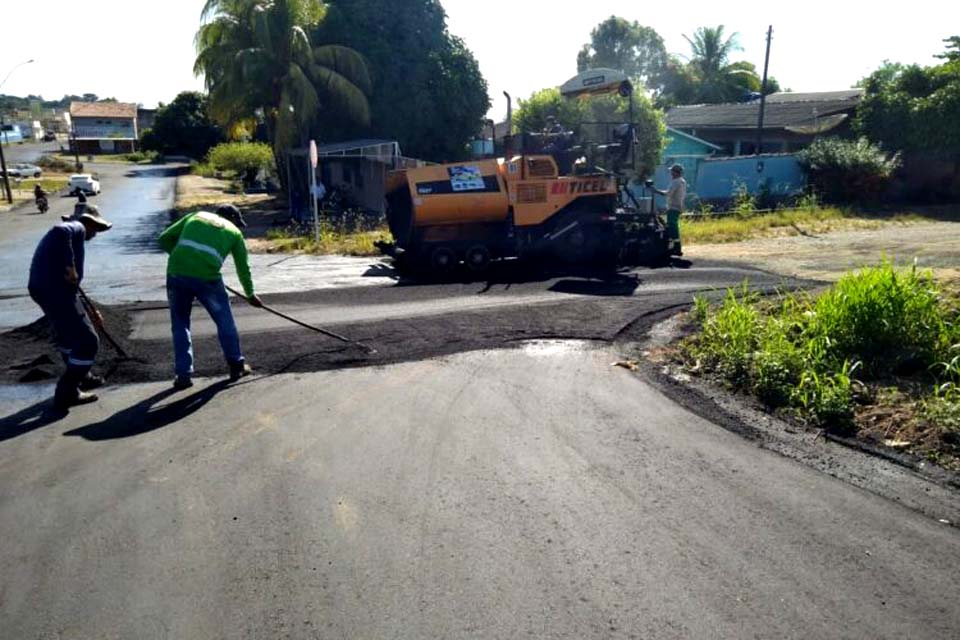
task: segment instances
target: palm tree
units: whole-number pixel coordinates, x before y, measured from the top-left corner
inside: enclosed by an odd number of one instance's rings
[[[722,102],[736,99],[750,83],[750,78],[755,78],[756,74],[738,63],[730,64],[729,57],[735,51],[742,50],[736,32],[724,39],[724,25],[713,27],[700,27],[695,32],[693,38],[683,35],[691,46],[692,54],[690,66],[699,80],[698,100],[702,102]]]
[[[201,26],[195,38],[197,52],[194,73],[204,76],[212,116],[227,128],[255,117],[262,118],[277,156],[290,147],[304,142],[321,115],[368,124],[370,80],[365,61],[359,53],[347,47],[334,45],[312,46],[309,35],[323,18],[325,7],[317,0],[207,0],[201,16]]]

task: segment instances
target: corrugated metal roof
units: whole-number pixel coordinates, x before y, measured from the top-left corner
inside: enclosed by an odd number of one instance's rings
[[[812,125],[822,118],[836,114],[852,112],[859,103],[862,90],[797,94],[782,93],[768,96],[764,116],[764,128],[781,128]],[[753,128],[757,125],[760,101],[752,102],[681,106],[672,108],[666,115],[667,125],[676,128],[699,129],[724,128]]]
[[[341,153],[354,150],[359,151],[367,147],[372,147],[382,145],[392,145],[396,141],[385,139],[360,139],[348,141],[318,145],[317,150],[320,155],[336,153]]]

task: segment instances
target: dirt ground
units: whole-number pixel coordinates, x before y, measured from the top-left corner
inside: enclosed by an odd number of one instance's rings
[[[227,203],[232,203],[243,209],[257,210],[269,207],[277,198],[272,194],[245,194],[229,193],[230,185],[228,181],[215,178],[209,178],[185,173],[177,178],[175,209],[183,211],[201,207]]]
[[[766,238],[733,243],[688,245],[684,247],[684,255],[692,260],[721,260],[747,264],[752,267],[786,276],[812,280],[835,281],[847,271],[869,264],[875,264],[885,256],[900,265],[910,265],[916,259],[918,266],[932,268],[937,276],[945,280],[954,281],[960,279],[960,216],[956,222],[943,221],[908,224],[893,224],[870,230],[845,231],[819,235]]]

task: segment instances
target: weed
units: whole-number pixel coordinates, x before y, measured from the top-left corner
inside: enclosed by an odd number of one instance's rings
[[[960,416],[960,329],[960,312],[939,290],[930,272],[915,268],[899,269],[885,259],[878,265],[850,273],[816,297],[806,293],[781,293],[776,300],[763,301],[745,285],[729,292],[719,307],[711,307],[704,298],[695,298],[693,316],[702,328],[701,334],[684,348],[709,371],[719,374],[736,388],[749,389],[770,407],[792,407],[812,423],[846,435],[854,433],[854,395],[862,396],[863,382],[887,376],[929,372],[938,383],[927,402],[927,413],[955,426],[954,417]]]
[[[221,176],[218,171],[212,164],[198,162],[194,160],[190,162],[190,170],[191,174],[209,178],[217,178]]]
[[[698,324],[702,326],[708,318],[710,310],[710,302],[706,297],[698,295],[694,295],[694,304],[692,312],[692,316],[695,321]]]
[[[315,240],[312,229],[304,225],[291,225],[293,226],[268,231],[266,237],[272,244],[275,250],[283,252],[301,252],[313,254],[330,255],[373,256],[380,253],[374,244],[378,241],[387,241],[391,237],[387,228],[346,232],[322,228],[319,244]]]
[[[732,196],[731,210],[736,217],[748,217],[753,216],[756,212],[756,206],[757,200],[750,192],[745,183],[740,183],[735,186]]]

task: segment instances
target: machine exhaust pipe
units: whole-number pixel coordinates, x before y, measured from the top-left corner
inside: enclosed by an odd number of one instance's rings
[[[504,156],[508,158],[513,155],[512,112],[512,100],[511,95],[506,91],[502,91],[507,100],[507,128],[505,140]]]

